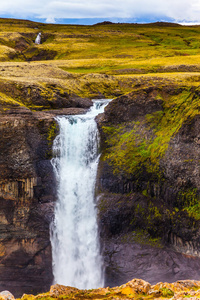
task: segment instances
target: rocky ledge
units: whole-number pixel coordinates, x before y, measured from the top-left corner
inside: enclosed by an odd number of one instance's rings
[[[87,290],[80,290],[76,288],[72,287],[68,287],[57,284],[51,287],[50,291],[44,294],[40,294],[36,296],[24,294],[21,299],[23,300],[50,299],[116,299],[136,299],[140,300],[151,299],[169,299],[178,300],[189,299],[194,300],[200,298],[200,281],[189,280],[179,281],[170,284],[160,282],[155,285],[152,285],[149,283],[140,279],[134,279],[123,285],[112,288],[102,288]],[[10,294],[4,292],[0,297],[3,300],[14,300]]]

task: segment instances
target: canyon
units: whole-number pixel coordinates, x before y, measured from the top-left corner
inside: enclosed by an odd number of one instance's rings
[[[123,134],[129,131],[136,122],[142,124],[137,133],[137,138],[142,137],[147,133],[149,140],[153,131],[143,122],[146,116],[164,109],[164,100],[159,99],[158,94],[162,93],[167,98],[177,92],[174,86],[170,86],[170,95],[165,88],[142,88],[125,96],[114,99],[106,108],[104,113],[96,117],[101,137],[102,156],[100,161],[97,182],[97,198],[99,227],[102,251],[105,268],[105,286],[114,286],[123,284],[133,278],[138,277],[154,284],[161,280],[171,282],[188,278],[198,280],[200,263],[199,254],[199,223],[197,218],[185,210],[188,201],[194,201],[190,205],[196,205],[195,199],[196,193],[186,197],[189,184],[189,192],[193,186],[196,192],[199,182],[197,169],[199,158],[199,119],[198,114],[182,125],[175,135],[169,141],[170,146],[160,161],[161,170],[165,180],[160,180],[160,175],[150,174],[143,168],[141,173],[137,170],[137,174],[131,173],[131,178],[125,169],[119,174],[114,171],[115,165],[105,158],[107,149],[111,148],[106,142],[106,126],[123,126]],[[78,107],[69,107],[69,99],[62,97],[62,102],[66,103],[66,107],[51,110],[35,111],[20,106],[8,107],[1,114],[1,180],[0,184],[1,210],[1,262],[0,266],[1,282],[1,289],[7,289],[15,295],[20,296],[22,292],[33,293],[48,291],[53,280],[52,269],[52,258],[49,231],[49,227],[54,215],[54,207],[56,199],[56,182],[52,166],[50,161],[52,157],[52,143],[59,131],[57,124],[53,117],[57,115],[78,114],[86,112],[92,103],[89,99],[76,98],[79,104],[74,101]],[[183,198],[176,196],[185,189]]]
[[[48,291],[53,281],[52,266],[52,255],[49,228],[54,216],[54,209],[57,198],[57,190],[56,181],[51,162],[53,141],[60,131],[54,117],[61,115],[85,114],[92,105],[91,99],[112,98],[104,113],[96,117],[101,140],[101,157],[98,168],[96,187],[96,203],[98,210],[98,221],[101,249],[105,270],[105,286],[112,286],[122,285],[136,277],[149,282],[146,286],[162,281],[172,282],[186,279],[199,280],[200,254],[200,234],[199,227],[200,213],[199,198],[200,184],[199,175],[200,148],[199,86],[198,41],[199,27],[194,27],[170,26],[159,24],[146,25],[109,24],[87,27],[47,25],[15,20],[0,20],[0,24],[4,29],[0,35],[0,112],[0,288],[8,290],[18,297],[25,293],[35,294]],[[39,30],[41,34],[41,45],[33,44]],[[195,45],[192,41],[185,43],[194,34]],[[168,37],[170,32],[170,38],[161,39],[161,35]],[[130,285],[123,288],[130,292]],[[105,289],[105,296],[112,291]]]

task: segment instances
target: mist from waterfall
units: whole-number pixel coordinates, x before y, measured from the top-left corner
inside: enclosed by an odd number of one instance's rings
[[[99,155],[99,139],[95,116],[102,112],[110,100],[97,100],[88,113],[84,115],[68,116],[56,117],[61,132],[55,139],[53,147],[54,156],[52,162],[57,179],[58,189],[58,198],[55,209],[55,218],[51,228],[51,237],[53,264],[53,273],[55,283],[76,287],[82,289],[87,289],[101,287],[104,285],[103,265],[100,253],[96,215],[95,198],[95,186]]]

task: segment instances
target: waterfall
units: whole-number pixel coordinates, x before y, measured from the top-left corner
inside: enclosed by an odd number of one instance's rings
[[[35,44],[39,44],[37,45],[41,44],[41,33],[38,33],[38,34],[35,40]]]
[[[84,115],[68,116],[57,117],[56,119],[60,128],[60,133],[56,138],[54,142],[53,149],[55,156],[52,161],[58,184],[58,198],[55,209],[55,218],[51,228],[51,236],[54,282],[83,289],[102,287],[104,283],[103,274],[103,266],[99,246],[95,202],[95,183],[99,156],[98,149],[99,140],[97,126],[95,120],[96,115],[103,112],[104,108],[110,100],[94,101],[94,104],[88,113]]]

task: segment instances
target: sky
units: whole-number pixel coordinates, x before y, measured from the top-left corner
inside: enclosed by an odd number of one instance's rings
[[[200,23],[200,0],[25,0],[0,0],[0,17],[10,17],[24,19],[35,20],[50,23],[63,23],[67,20],[72,23],[89,23],[95,23],[95,19],[101,21],[106,20],[116,22],[140,22],[163,21],[168,21],[180,23],[186,23],[190,22],[195,23]]]

